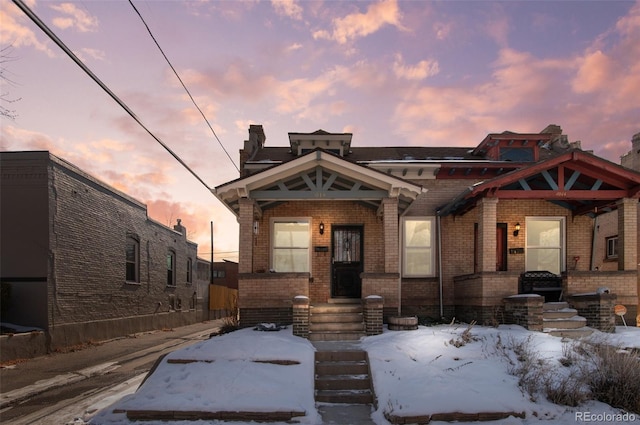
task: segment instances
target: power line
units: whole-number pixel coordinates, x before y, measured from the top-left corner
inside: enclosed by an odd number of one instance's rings
[[[188,95],[192,102],[203,118],[211,131],[213,135],[218,142],[222,149],[238,172],[240,172],[238,167],[218,137],[213,128],[201,109],[197,104],[190,92],[179,75],[159,44],[146,22],[140,13],[131,0],[128,1],[139,17],[146,28],[150,36],[158,48],[175,75]]]
[[[119,105],[152,137],[168,152],[203,185],[210,191],[212,190],[187,164],[147,127],[142,122],[131,109],[92,72],[57,36],[33,11],[20,0],[11,0],[59,47],[95,82]]]

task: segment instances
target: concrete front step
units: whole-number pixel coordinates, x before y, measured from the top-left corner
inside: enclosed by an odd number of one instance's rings
[[[552,311],[570,308],[569,304],[566,302],[547,302],[543,304],[543,311]]]
[[[370,390],[371,383],[368,375],[330,375],[316,378],[315,383],[315,388],[318,390],[334,390],[338,391],[343,390]]]
[[[363,322],[363,314],[358,312],[354,313],[319,313],[315,312],[311,314],[311,318],[310,320],[314,323],[330,322],[339,323],[344,323]]]
[[[552,319],[543,318],[543,328],[568,329],[576,329],[580,328],[585,327],[587,322],[585,318],[580,316],[574,316],[570,318],[566,318]]]
[[[361,304],[353,304],[355,303],[344,304],[338,303],[340,304],[315,304],[310,307],[310,313],[313,317],[314,314],[328,314],[351,313],[363,313],[363,308]]]
[[[333,303],[314,305],[310,307],[309,330],[309,340],[314,341],[353,341],[358,340],[366,335],[364,322],[363,309],[361,303],[354,303],[352,301],[348,303]]]
[[[336,351],[316,351],[315,356],[315,398],[317,402],[329,403],[366,404],[373,403],[374,399],[367,355],[365,351],[359,350],[346,350]]]
[[[316,376],[343,375],[366,375],[369,373],[367,361],[335,361],[333,362],[317,362],[315,366]]]
[[[564,309],[551,310],[547,311],[543,311],[543,319],[553,319],[570,318],[575,316],[579,313],[577,310],[570,308],[562,308]]]
[[[354,332],[332,331],[310,331],[308,340],[313,341],[357,341],[366,335],[364,332]]]
[[[566,338],[570,338],[575,339],[590,336],[594,331],[593,329],[586,327],[574,329],[564,329],[546,328],[542,331],[553,336]]]
[[[342,332],[346,333],[363,332],[365,331],[364,322],[348,322],[344,323],[324,322],[319,323],[313,322],[310,325],[309,330],[312,332]]]
[[[315,398],[317,402],[351,404],[373,404],[373,394],[368,390],[347,390],[343,391],[321,390],[317,390]]]

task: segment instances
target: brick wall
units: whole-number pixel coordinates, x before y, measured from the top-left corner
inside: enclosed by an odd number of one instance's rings
[[[49,330],[52,336],[52,345],[77,344],[80,340],[109,338],[150,329],[157,325],[185,324],[195,321],[195,315],[188,312],[196,288],[194,283],[187,283],[187,259],[191,258],[193,267],[191,275],[194,281],[197,245],[188,241],[185,235],[148,218],[145,205],[94,178],[76,167],[46,152],[30,152],[11,157],[17,163],[39,157],[47,175],[47,191],[33,196],[45,196],[49,211],[46,235],[41,240],[48,240],[47,271],[48,292],[47,297]],[[134,235],[139,241],[139,283],[126,282],[126,243],[128,235]],[[167,254],[171,249],[176,257],[175,286],[167,286]],[[157,322],[149,318],[177,310],[180,304],[184,311],[171,319],[170,315]],[[22,176],[16,175],[10,181],[19,182]]]
[[[597,329],[604,332],[615,332],[615,319],[614,308],[617,298],[615,294],[594,294],[573,295],[568,297],[568,301],[571,306],[578,311],[579,315],[587,319],[587,326]]]
[[[516,324],[522,326],[531,331],[543,331],[543,309],[544,297],[537,295],[530,295],[528,296],[512,296],[504,299],[504,315],[505,323],[510,324]]]
[[[251,267],[254,273],[268,272],[271,268],[271,221],[275,218],[295,217],[299,218],[306,217],[310,218],[310,227],[312,239],[311,266],[311,277],[313,281],[309,283],[308,295],[313,303],[327,302],[330,297],[331,269],[331,231],[332,225],[362,225],[364,237],[364,249],[363,260],[364,272],[384,273],[385,256],[384,252],[383,225],[375,210],[366,207],[356,202],[346,201],[291,201],[264,211],[259,222],[259,234],[252,237],[253,256]],[[320,246],[329,248],[327,252],[315,252],[313,247]],[[326,227],[323,236],[319,232],[319,225],[322,221]],[[289,298],[301,294],[289,293]]]

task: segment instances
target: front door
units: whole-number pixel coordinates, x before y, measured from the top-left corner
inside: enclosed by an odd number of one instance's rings
[[[363,270],[362,252],[363,250],[363,227],[351,225],[349,226],[332,226],[332,274],[331,296],[335,298],[361,298],[361,280],[360,275]]]

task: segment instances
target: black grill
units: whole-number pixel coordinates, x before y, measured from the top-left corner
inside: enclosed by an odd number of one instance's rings
[[[545,301],[559,301],[562,294],[562,277],[548,271],[529,271],[521,274],[520,277],[520,293],[529,294],[537,294],[545,296]]]

